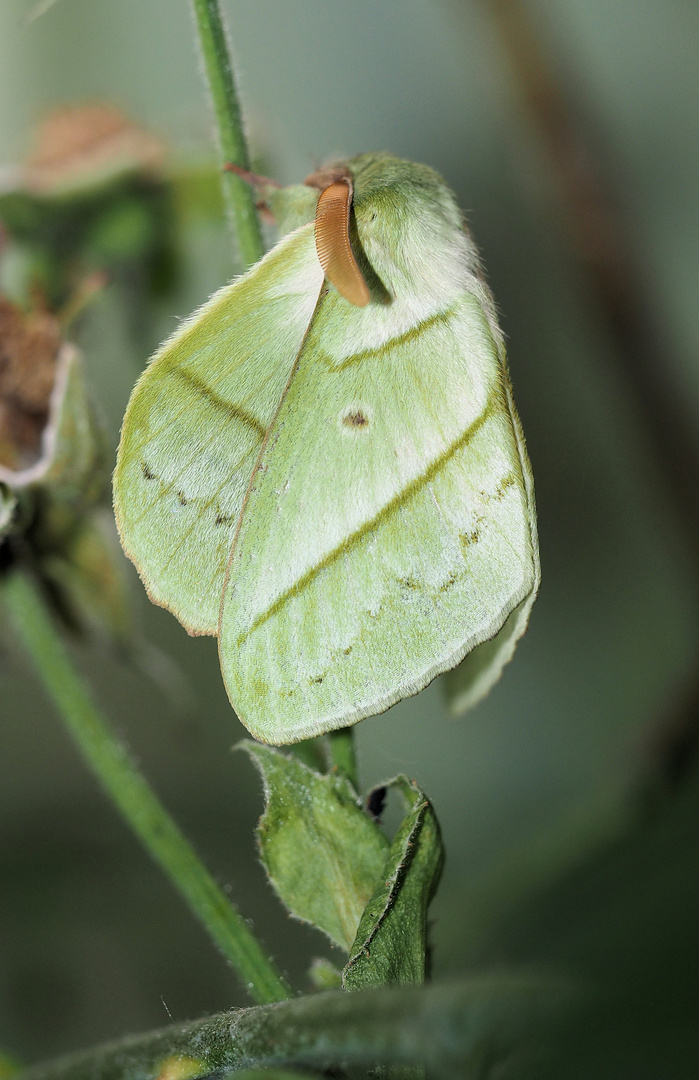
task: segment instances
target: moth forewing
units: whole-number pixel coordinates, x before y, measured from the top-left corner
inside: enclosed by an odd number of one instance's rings
[[[163,345],[141,377],[133,393],[125,417],[114,480],[115,512],[123,547],[136,566],[153,601],[171,610],[192,634],[216,634],[225,573],[244,498],[266,432],[277,409],[317,301],[323,277],[315,252],[312,224],[291,233],[247,274],[219,291]]]

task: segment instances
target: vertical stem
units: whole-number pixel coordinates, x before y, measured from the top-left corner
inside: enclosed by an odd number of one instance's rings
[[[223,164],[231,162],[248,171],[250,166],[249,156],[236,89],[229,46],[218,0],[192,0],[202,57],[215,117],[219,146]],[[226,211],[237,241],[242,260],[246,267],[257,261],[265,253],[253,191],[247,183],[232,172],[222,171],[221,180]]]
[[[330,752],[332,765],[350,781],[357,792],[359,789],[358,774],[354,738],[354,727],[345,727],[330,733],[329,738]]]
[[[2,592],[8,613],[18,638],[31,658],[43,683],[83,756],[127,822],[179,891],[258,1003],[279,1001],[291,996],[290,990],[239,913],[223,893],[135,765],[94,702],[87,687],[76,670],[35,586],[25,574],[15,571],[7,575]]]

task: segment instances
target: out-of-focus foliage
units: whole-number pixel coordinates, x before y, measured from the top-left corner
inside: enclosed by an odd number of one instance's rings
[[[175,267],[171,191],[164,177],[165,155],[164,145],[109,104],[86,104],[61,107],[48,114],[34,135],[34,147],[22,163],[6,167],[0,178],[0,219],[10,251],[5,252],[4,286],[17,300],[32,296],[51,310],[60,311],[98,272],[123,285],[127,306],[140,310],[145,302],[172,286]]]

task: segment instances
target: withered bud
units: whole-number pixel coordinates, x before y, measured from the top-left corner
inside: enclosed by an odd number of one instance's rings
[[[8,300],[0,297],[0,464],[11,469],[23,468],[40,454],[42,432],[48,420],[50,395],[55,381],[56,361],[61,342],[60,328],[57,319],[48,313],[39,312],[26,315]]]
[[[118,109],[108,104],[96,103],[77,106],[66,106],[51,113],[35,132],[34,149],[27,160],[23,172],[23,186],[36,194],[55,194],[107,180],[120,173],[134,171],[157,172],[164,161],[164,149],[159,140],[127,119]]]

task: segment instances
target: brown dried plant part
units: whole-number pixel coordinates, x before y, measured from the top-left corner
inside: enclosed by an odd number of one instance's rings
[[[274,189],[281,189],[282,185],[276,180],[251,171],[231,162],[224,162],[222,171],[233,173],[254,189],[257,195],[256,208],[261,219],[265,224],[272,225],[276,224],[277,220],[268,203],[268,196],[264,193]]]
[[[27,159],[23,172],[24,186],[37,195],[52,195],[82,184],[103,180],[122,172],[134,171],[158,172],[164,161],[164,149],[159,140],[133,123],[118,109],[108,104],[94,103],[77,106],[67,106],[52,112],[36,130],[34,150]]]
[[[40,455],[42,434],[48,421],[50,396],[55,382],[56,362],[61,342],[60,327],[57,319],[46,312],[25,315],[14,305],[0,296],[0,465],[13,470],[24,468]]]

